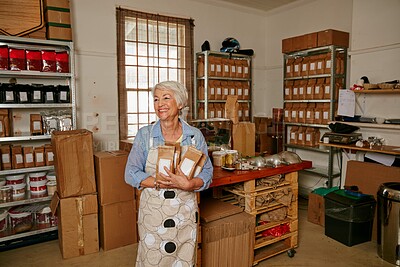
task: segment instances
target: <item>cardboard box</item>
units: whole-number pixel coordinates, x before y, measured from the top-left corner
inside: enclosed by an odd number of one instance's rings
[[[57,210],[58,218],[58,234],[60,250],[64,259],[95,253],[99,251],[98,218],[98,213],[97,194],[91,194],[74,197],[60,199],[57,193],[55,193],[52,199],[51,208],[54,215]]]
[[[382,183],[389,182],[396,180],[398,181],[400,176],[400,167],[393,167],[385,166],[380,164],[356,161],[349,161],[347,164],[346,178],[345,182],[345,186],[358,186],[359,191],[363,193],[372,195],[376,198],[379,187]],[[375,216],[373,226],[372,239],[377,241],[377,213],[375,210]]]
[[[318,33],[316,32],[313,33],[305,34],[303,38],[304,42],[304,48],[307,49],[314,48],[318,46]]]
[[[233,139],[233,149],[236,150],[244,156],[254,156],[255,154],[255,124],[250,122],[239,122],[238,124],[234,124],[232,133]]]
[[[69,1],[70,0],[44,0],[45,9],[46,8],[51,7],[55,7],[59,8],[68,9],[70,8]]]
[[[47,25],[47,39],[52,40],[73,41],[72,40],[72,31],[70,27],[61,27],[57,26]]]
[[[348,32],[344,32],[331,29],[329,29],[322,31],[318,32],[318,46],[321,47],[319,46],[335,45],[345,47],[349,47],[349,34]]]
[[[99,203],[102,205],[110,204],[118,202],[126,201],[134,199],[134,192],[133,187],[127,184],[124,179],[126,162],[129,154],[128,152],[120,150],[121,151],[104,151],[95,153],[94,157],[95,165],[95,170],[98,194],[99,196]]]
[[[293,51],[292,42],[293,42],[293,38],[287,38],[282,40],[282,53],[288,53]]]
[[[81,130],[63,131],[56,131],[52,132],[52,144],[54,156],[54,164],[57,177],[57,190],[60,197],[63,198],[94,193],[96,192],[96,184],[94,168],[93,143],[93,139],[92,132],[85,129],[79,129]]]
[[[209,198],[202,198],[199,206],[200,212],[200,217],[202,222],[209,222],[217,220],[226,217],[236,214],[240,213],[244,210],[243,209],[237,206],[221,201],[217,199],[211,198],[207,197]]]
[[[135,204],[133,200],[128,201],[120,202],[100,206],[100,247],[105,251],[121,247],[138,242],[137,234],[137,230]]]
[[[46,22],[58,24],[70,25],[71,23],[70,16],[70,12],[60,11],[59,9],[53,10],[50,8],[49,7],[46,11],[45,15],[46,19]]]
[[[325,225],[325,204],[324,197],[318,194],[314,193],[311,192],[308,196],[308,221],[313,223],[316,224],[323,226]]]
[[[292,47],[293,51],[297,51],[304,50],[306,46],[305,45],[305,36],[303,35],[299,36],[292,37]]]
[[[254,252],[255,217],[243,211],[236,213],[236,206],[227,203],[223,203],[232,207],[232,208],[223,209],[225,205],[221,205],[221,201],[217,199],[212,199],[213,202],[205,206],[203,198],[200,207],[202,221],[209,219],[214,219],[208,222],[202,222],[201,239],[201,258],[203,266],[209,266],[213,267],[226,266],[234,267],[253,266]],[[228,216],[222,217],[220,212],[223,212]]]

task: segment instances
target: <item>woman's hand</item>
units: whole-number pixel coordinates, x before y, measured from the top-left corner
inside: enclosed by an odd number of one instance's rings
[[[183,190],[188,191],[193,191],[192,184],[185,174],[178,168],[176,169],[176,173],[171,172],[168,168],[164,167],[165,172],[166,171],[169,176],[166,175],[160,172],[160,176],[165,180],[161,180],[157,181],[159,184],[164,185],[160,188],[174,188]]]

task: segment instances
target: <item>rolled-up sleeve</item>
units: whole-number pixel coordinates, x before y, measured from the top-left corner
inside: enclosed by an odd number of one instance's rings
[[[145,166],[148,152],[145,148],[145,144],[147,144],[146,139],[143,135],[143,131],[139,130],[138,134],[135,138],[133,143],[132,148],[129,154],[125,170],[125,182],[136,188],[141,189],[140,184],[145,179],[149,176],[145,171]]]

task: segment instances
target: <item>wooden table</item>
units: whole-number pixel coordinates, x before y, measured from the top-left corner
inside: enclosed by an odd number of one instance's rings
[[[259,170],[250,170],[246,171],[238,170],[232,171],[234,172],[224,170],[219,167],[214,167],[214,172],[213,181],[210,187],[214,187],[232,184],[240,182],[243,182],[256,179],[275,175],[280,174],[284,174],[293,172],[297,172],[301,170],[311,168],[313,163],[310,161],[304,161],[297,164],[286,165],[282,165],[275,168],[271,167],[260,168]]]

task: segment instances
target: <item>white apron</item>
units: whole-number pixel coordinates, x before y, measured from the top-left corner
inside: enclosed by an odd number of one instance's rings
[[[196,193],[184,191],[179,189],[161,189],[158,191],[153,188],[146,188],[142,190],[140,198],[140,204],[138,216],[138,222],[139,242],[136,263],[136,267],[168,267],[172,266],[177,267],[190,267],[195,266],[195,257],[197,234],[197,223],[198,209]],[[158,157],[157,148],[153,147],[153,141],[150,137],[150,148],[145,169],[146,173],[154,177],[156,176],[156,164]]]

